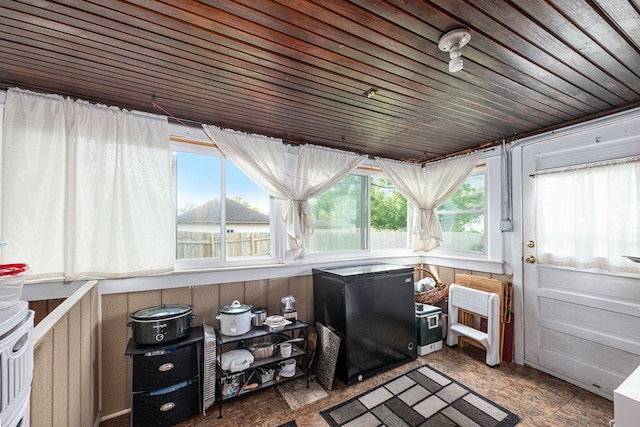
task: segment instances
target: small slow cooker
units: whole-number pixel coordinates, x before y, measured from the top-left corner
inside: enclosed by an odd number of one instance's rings
[[[139,310],[130,315],[132,321],[128,325],[132,327],[133,339],[137,344],[154,344],[161,343],[178,339],[188,334],[191,329],[191,325],[193,306],[184,304],[169,305],[163,304],[163,305]]]
[[[220,308],[220,315],[216,316],[216,320],[220,320],[220,330],[223,335],[236,336],[249,332],[251,328],[251,319],[255,317],[255,314],[251,312],[253,306],[249,304],[241,304],[237,299],[230,304]]]

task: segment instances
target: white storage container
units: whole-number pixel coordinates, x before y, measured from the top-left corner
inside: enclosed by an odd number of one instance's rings
[[[15,414],[8,422],[8,424],[2,424],[2,427],[28,427],[30,424],[30,398],[26,398]],[[28,397],[30,394],[30,388],[27,395]]]
[[[24,406],[24,401],[29,401],[31,384],[33,376],[33,334],[34,312],[28,309],[28,302],[19,300],[16,304],[0,312],[0,426],[10,426],[17,418],[21,418],[20,412]]]
[[[28,272],[28,264],[0,264],[0,309],[5,309],[14,305],[20,300],[25,276]]]

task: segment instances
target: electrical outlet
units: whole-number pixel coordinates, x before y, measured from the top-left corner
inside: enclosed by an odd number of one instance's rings
[[[504,232],[505,231],[512,231],[513,227],[512,226],[512,221],[510,220],[501,220],[500,223],[500,230]]]

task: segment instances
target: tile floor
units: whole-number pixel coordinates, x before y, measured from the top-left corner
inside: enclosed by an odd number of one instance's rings
[[[276,387],[224,403],[222,409],[223,417],[218,419],[218,406],[210,407],[206,416],[200,415],[180,424],[179,427],[232,426],[251,426],[274,427],[294,419],[299,427],[327,426],[319,412],[417,367],[428,364],[520,416],[518,427],[608,427],[613,415],[613,402],[531,368],[504,363],[498,368],[490,368],[484,362],[484,352],[473,347],[462,349],[443,346],[442,350],[420,357],[416,360],[348,387],[337,381],[326,397],[297,409],[292,410]],[[129,425],[127,415],[100,423],[102,427],[125,427]]]

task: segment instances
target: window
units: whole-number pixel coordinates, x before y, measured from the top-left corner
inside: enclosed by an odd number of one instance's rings
[[[311,252],[332,252],[406,249],[408,245],[407,220],[407,201],[395,188],[391,182],[380,174],[369,175],[351,174],[325,193],[310,200],[314,221],[314,232],[310,240]]]
[[[181,151],[173,151],[173,158],[174,175],[176,184],[176,259],[204,258],[220,258],[221,204],[222,158],[217,156]]]
[[[173,169],[176,193],[176,256],[177,260],[192,259],[212,259],[225,260],[270,255],[271,249],[269,209],[269,196],[242,173],[229,161],[224,159],[215,148],[184,144],[175,144],[173,154]]]
[[[485,253],[486,241],[485,237],[486,221],[486,173],[484,169],[471,175],[449,200],[436,209],[444,235],[444,241],[439,248],[443,249],[481,253]]]
[[[273,203],[268,194],[253,183],[215,148],[196,145],[174,143],[174,165],[176,193],[177,230],[176,249],[179,269],[214,266],[229,263],[260,263],[273,262],[273,254],[284,254],[284,235],[275,235],[273,229],[281,224],[278,203]],[[330,189],[309,201],[314,221],[314,232],[310,237],[309,256],[323,258],[337,258],[335,254],[349,252],[362,254],[385,251],[409,251],[411,246],[411,231],[412,207],[381,172],[362,167],[344,178]],[[491,211],[499,212],[500,200],[490,207],[488,201],[489,163],[494,162],[494,168],[499,173],[500,159],[496,157],[477,169],[461,188],[443,205],[437,209],[446,239],[434,255],[446,257],[448,252],[455,251],[457,257],[500,259],[500,231],[496,228],[498,238],[490,239],[492,227],[488,219]],[[492,190],[499,194],[499,181],[491,180],[498,183],[498,188]],[[274,215],[273,225],[269,215]]]
[[[561,171],[543,172],[535,176],[536,194],[536,245],[538,261],[542,263],[583,268],[596,268],[614,272],[639,273],[638,265],[625,257],[638,255],[640,231],[640,161],[635,158],[614,161],[609,164],[592,164]]]
[[[368,206],[367,177],[362,175],[352,175],[347,176],[332,188],[315,198],[309,200],[314,219],[314,233],[310,238],[310,252],[350,251],[367,249]]]
[[[385,178],[381,175],[373,175],[371,179],[370,201],[371,207],[371,250],[408,249],[407,214],[407,201],[395,188],[391,181]]]
[[[227,227],[226,242],[226,258],[254,257],[271,255],[270,223],[270,199],[269,195],[241,172],[231,161],[226,159],[226,214],[225,218]]]

